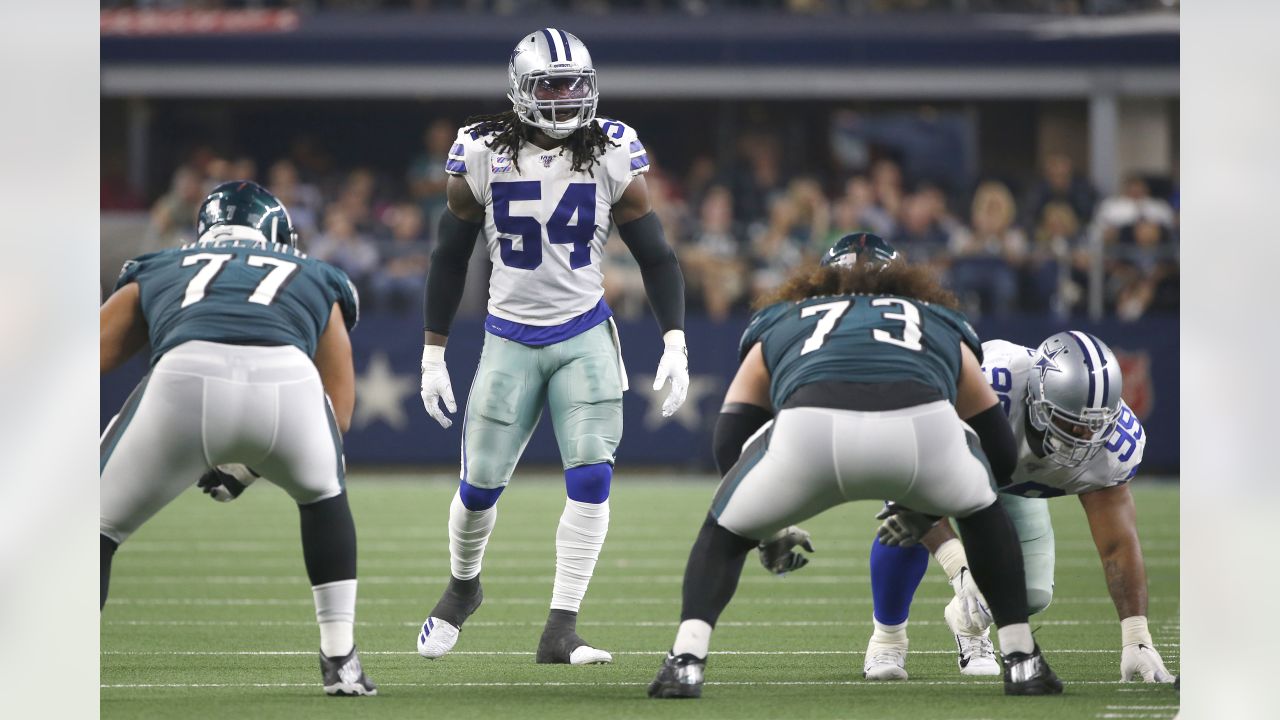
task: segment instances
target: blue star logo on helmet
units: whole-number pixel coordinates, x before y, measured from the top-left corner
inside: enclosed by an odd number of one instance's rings
[[[1066,349],[1062,345],[1051,350],[1043,347],[1039,357],[1033,365],[1040,373],[1042,382],[1049,371],[1061,373],[1062,369],[1057,364],[1056,357]]]

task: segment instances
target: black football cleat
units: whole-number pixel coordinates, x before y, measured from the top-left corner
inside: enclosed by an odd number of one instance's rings
[[[537,664],[568,664],[575,665],[608,664],[612,662],[612,657],[609,652],[591,646],[576,633],[577,613],[563,610],[551,610],[538,646],[535,658]]]
[[[1036,645],[1031,654],[1016,652],[1007,654],[1002,657],[1004,688],[1005,695],[1054,695],[1063,693],[1063,685],[1041,654],[1040,648]]]
[[[346,656],[330,658],[320,653],[320,664],[322,672],[322,680],[325,693],[332,696],[373,696],[377,694],[377,687],[364,672],[355,646]]]
[[[675,657],[669,651],[655,679],[649,684],[648,697],[663,699],[700,698],[704,681],[705,661],[688,652]]]

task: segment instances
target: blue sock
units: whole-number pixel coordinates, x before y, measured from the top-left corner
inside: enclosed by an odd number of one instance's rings
[[[884,625],[899,625],[907,620],[912,599],[928,567],[929,551],[922,545],[918,544],[907,548],[886,546],[873,539],[870,557],[870,572],[873,601],[873,615],[876,621]]]

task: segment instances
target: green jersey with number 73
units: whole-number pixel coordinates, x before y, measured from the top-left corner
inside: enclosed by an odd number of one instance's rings
[[[334,302],[338,303],[349,331],[358,320],[358,296],[346,273],[284,244],[235,239],[191,244],[140,256],[125,263],[115,288],[138,282],[141,306],[147,325],[153,365],[168,350],[192,340],[242,345],[294,345],[314,358],[318,338],[328,323]]]
[[[781,302],[762,309],[752,319],[740,342],[740,359],[759,341],[771,379],[771,398],[774,408],[782,408],[795,389],[814,382],[882,383],[912,381],[938,389],[940,397],[954,403],[961,362],[960,343],[967,344],[981,362],[982,346],[973,328],[961,313],[914,299],[896,296],[851,294],[809,298],[799,302]]]

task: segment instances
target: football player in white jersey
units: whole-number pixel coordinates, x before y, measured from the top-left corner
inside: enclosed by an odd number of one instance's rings
[[[1022,544],[1030,614],[1041,612],[1051,603],[1054,584],[1054,538],[1046,498],[1076,495],[1083,506],[1121,624],[1121,680],[1174,682],[1154,645],[1147,624],[1147,580],[1137,529],[1134,503],[1127,483],[1136,475],[1147,439],[1139,420],[1121,398],[1122,374],[1113,352],[1095,336],[1079,331],[1056,333],[1034,349],[999,340],[983,343],[983,372],[1004,407],[1020,450],[1010,485],[1001,488],[1000,499],[1016,526]],[[907,610],[927,567],[928,551],[938,559],[957,593],[943,613],[956,638],[960,673],[968,675],[999,675],[989,634],[991,619],[985,601],[969,574],[965,552],[949,523],[887,508],[887,517],[872,548],[871,561],[875,627],[865,658],[864,677],[879,680],[905,679]]]
[[[423,625],[416,644],[422,657],[439,658],[454,648],[461,626],[483,601],[479,577],[484,549],[496,521],[496,503],[538,421],[544,405],[548,405],[563,463],[568,498],[556,535],[557,561],[549,616],[537,650],[537,663],[611,663],[611,654],[586,644],[576,633],[576,618],[607,532],[614,453],[622,432],[622,395],[627,386],[616,330],[603,297],[602,248],[614,226],[639,264],[647,295],[663,335],[664,348],[654,381],[655,390],[672,381],[662,412],[669,417],[682,405],[689,384],[684,333],[684,282],[675,256],[651,207],[644,176],[650,162],[634,130],[619,122],[596,117],[596,76],[588,49],[575,35],[548,27],[522,37],[509,58],[509,112],[472,118],[459,132],[446,164],[448,210],[443,214],[427,282],[421,395],[428,414],[447,428],[456,406],[445,361],[445,348],[476,237],[482,234],[492,263],[485,342],[463,417],[461,482],[449,510],[451,580]]]

